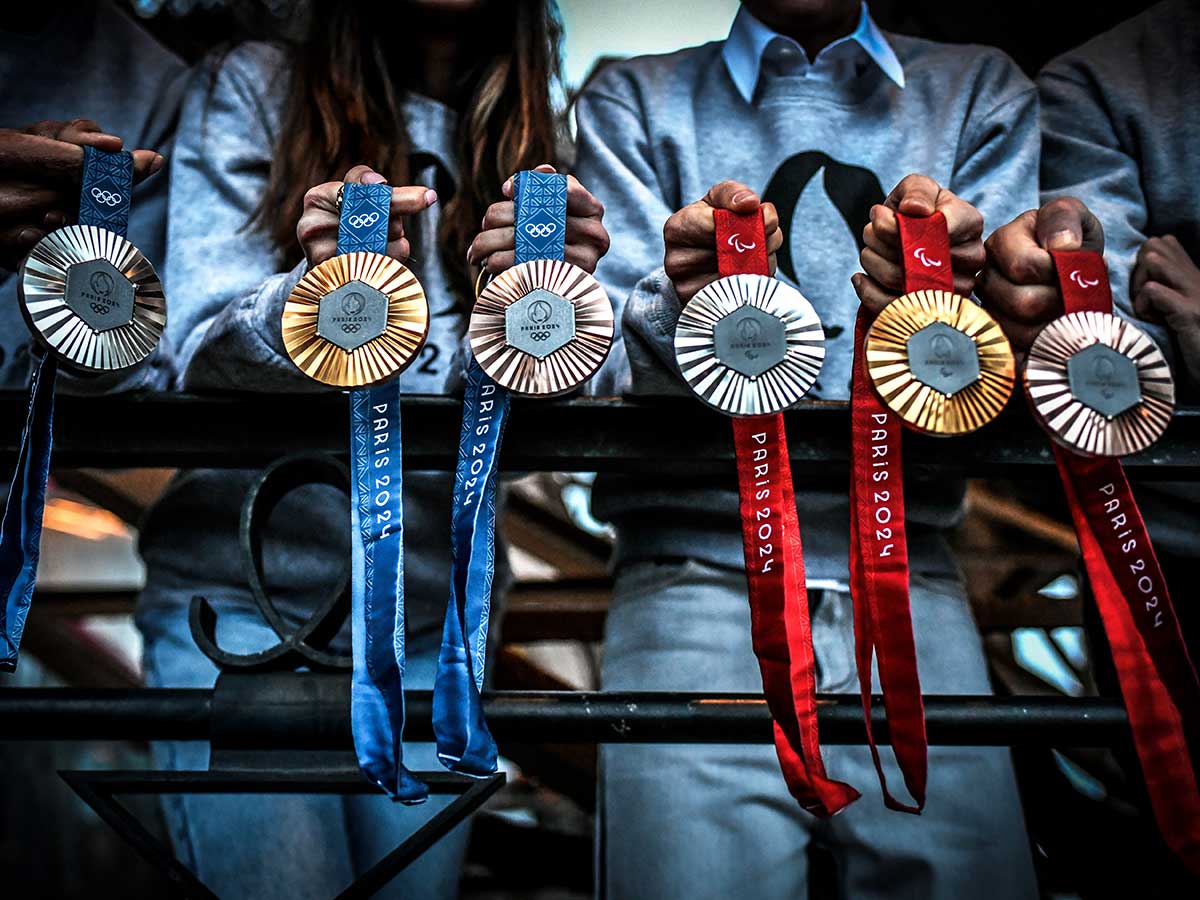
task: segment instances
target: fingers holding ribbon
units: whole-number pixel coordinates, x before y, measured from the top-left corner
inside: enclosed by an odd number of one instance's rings
[[[528,237],[539,240],[550,236],[550,229],[559,227],[556,223],[546,222],[528,223],[518,226],[514,189],[514,177],[510,177],[501,187],[504,199],[489,206],[481,223],[480,232],[467,250],[467,261],[491,275],[497,275],[516,264],[517,228],[529,229]],[[603,222],[604,206],[572,175],[566,175],[567,192],[563,260],[593,275],[599,261],[609,249],[610,239]],[[555,167],[544,163],[531,171],[544,174],[556,174]]]
[[[719,277],[715,210],[722,210],[741,215],[748,215],[760,210],[767,255],[767,274],[773,275],[776,269],[776,256],[784,240],[776,207],[771,203],[762,203],[758,194],[746,185],[735,181],[725,181],[713,186],[704,197],[682,208],[666,221],[663,232],[665,248],[664,267],[666,275],[672,282],[681,303],[685,304],[701,290]],[[740,234],[731,234],[725,239],[741,243],[744,239]],[[756,249],[744,244],[745,250]],[[735,252],[740,248],[730,245]]]
[[[904,290],[905,267],[913,262],[902,257],[899,217],[924,218],[940,212],[946,221],[954,293],[968,297],[975,289],[978,274],[984,265],[983,218],[976,208],[926,176],[910,174],[900,181],[885,201],[873,207],[862,237],[864,247],[860,254],[860,262],[867,277],[854,276],[851,280],[860,299],[872,312],[877,313]]]

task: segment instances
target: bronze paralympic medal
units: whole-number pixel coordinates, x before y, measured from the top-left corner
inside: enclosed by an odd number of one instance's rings
[[[769,276],[739,273],[716,280],[699,291],[682,309],[676,328],[674,344],[677,363],[688,385],[706,404],[728,415],[749,416],[778,413],[796,404],[813,385],[825,360],[824,331],[815,309],[799,291]]]
[[[866,337],[866,369],[882,401],[898,416],[916,430],[936,435],[956,435],[971,432],[986,424],[1002,411],[1012,392],[1015,379],[1015,363],[1008,340],[995,320],[971,300],[945,290],[929,289],[906,293],[889,304],[875,319]]]
[[[561,260],[539,259],[514,265],[491,280],[480,292],[469,322],[468,336],[475,359],[490,378],[516,395],[548,397],[567,393],[585,382],[601,367],[611,347],[614,331],[614,315],[608,296],[599,282],[583,269]]]
[[[366,387],[384,382],[406,369],[423,346],[429,329],[429,311],[424,291],[414,273],[399,261],[383,254],[360,251],[334,256],[310,270],[298,284],[285,305],[282,320],[283,343],[290,358],[301,371],[322,384],[344,388]]]
[[[1132,323],[1107,313],[1086,311],[1068,314],[1045,326],[1031,347],[1024,372],[1025,388],[1037,417],[1054,440],[1070,450],[1089,456],[1119,457],[1149,448],[1163,433],[1170,422],[1175,402],[1174,382],[1167,362],[1154,341]]]
[[[87,373],[101,373],[132,367],[150,355],[165,330],[167,313],[163,287],[154,267],[130,241],[110,230],[92,225],[73,225],[54,230],[39,241],[20,268],[18,283],[21,311],[35,339],[68,368]]]

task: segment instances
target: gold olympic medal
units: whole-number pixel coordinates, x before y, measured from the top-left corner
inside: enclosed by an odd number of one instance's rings
[[[35,339],[66,367],[93,374],[123,369],[139,364],[153,351],[166,327],[166,304],[162,285],[151,263],[131,242],[116,233],[96,226],[74,225],[55,230],[39,241],[21,266],[18,282],[21,311]]]
[[[747,416],[777,413],[795,405],[813,385],[822,367],[825,355],[823,327],[813,306],[799,291],[769,276],[742,274],[718,279],[701,289],[681,311],[674,338],[676,359],[683,377],[696,395],[708,405],[731,416]]]
[[[535,260],[513,266],[490,281],[480,292],[468,326],[468,337],[473,354],[487,376],[517,395],[549,397],[569,392],[589,379],[602,365],[611,347],[614,331],[613,309],[606,293],[597,280],[583,269],[561,260]]]
[[[1167,361],[1152,339],[1132,323],[1107,313],[1090,311],[1067,314],[1046,326],[1031,346],[1024,372],[1025,389],[1037,418],[1055,441],[1074,452],[1092,456],[1119,457],[1149,448],[1163,433],[1171,420],[1175,402],[1174,382]]]
[[[378,253],[355,252],[335,256],[316,266],[303,277],[285,304],[282,320],[283,343],[290,358],[301,371],[318,382],[335,387],[352,388],[380,384],[399,374],[411,363],[425,342],[429,327],[429,314],[426,296],[414,273],[398,260]]]
[[[866,369],[880,397],[887,407],[914,429],[931,434],[956,435],[974,431],[991,421],[1005,406],[1011,394],[1015,378],[1015,366],[1011,347],[1001,328],[981,307],[965,297],[942,290],[918,290],[898,297],[877,316],[866,336]]]

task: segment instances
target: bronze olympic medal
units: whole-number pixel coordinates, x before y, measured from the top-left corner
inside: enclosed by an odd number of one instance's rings
[[[18,282],[21,311],[35,339],[66,367],[88,373],[100,373],[133,367],[150,355],[165,330],[167,312],[162,284],[153,266],[131,242],[116,233],[96,226],[75,225],[57,229],[40,240],[21,266]]]
[[[866,336],[866,370],[886,406],[915,430],[938,435],[959,435],[979,429],[1002,411],[1012,393],[1015,377],[1015,363],[1009,342],[995,320],[971,300],[944,290],[919,290],[898,297],[877,316]]]
[[[1163,433],[1171,420],[1175,402],[1174,382],[1168,363],[1154,341],[1132,323],[1107,313],[1090,311],[1067,314],[1046,326],[1031,346],[1024,372],[1025,388],[1037,418],[1055,441],[1074,452],[1092,456],[1119,457],[1149,448]]]
[[[614,331],[614,315],[608,296],[597,280],[583,269],[561,260],[535,260],[511,266],[482,288],[469,320],[468,337],[475,358],[488,377],[517,395],[549,397],[566,393],[581,385],[599,369],[611,348]]]
[[[815,309],[799,291],[769,276],[741,274],[718,279],[701,289],[682,309],[676,328],[674,343],[677,363],[688,385],[705,404],[732,416],[747,416],[777,413],[795,405],[814,384],[825,359],[824,332]]]
[[[335,256],[314,267],[301,279],[285,305],[282,320],[283,343],[290,358],[301,371],[318,382],[335,387],[354,388],[382,383],[399,374],[411,363],[425,342],[429,327],[429,314],[426,296],[414,273],[398,260],[378,253],[355,252]]]

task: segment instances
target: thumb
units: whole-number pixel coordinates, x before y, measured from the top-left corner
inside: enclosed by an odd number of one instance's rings
[[[1049,251],[1065,251],[1088,250],[1103,253],[1104,245],[1103,226],[1083,202],[1074,197],[1063,197],[1043,205],[1037,212],[1036,235],[1038,245]]]
[[[940,189],[934,180],[924,175],[910,174],[899,182],[885,201],[885,205],[904,215],[916,217],[928,217],[936,211],[936,203]]]

